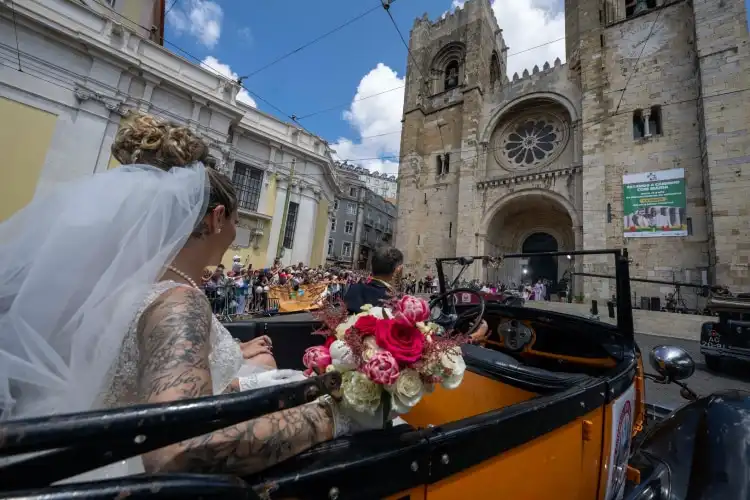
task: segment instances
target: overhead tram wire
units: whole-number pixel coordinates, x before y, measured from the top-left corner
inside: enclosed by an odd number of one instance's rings
[[[749,91],[750,87],[736,90],[701,96],[693,98],[661,104],[664,106],[675,105],[702,99],[706,99],[734,94],[741,92]],[[371,160],[385,160],[398,161],[412,154],[405,155],[373,157],[369,158],[352,158],[339,160],[343,162],[355,162]],[[610,118],[620,115],[629,113],[634,110],[619,112],[619,110],[614,113],[606,115],[600,119],[589,122],[584,122],[580,124],[594,126]],[[67,90],[75,90],[70,87],[65,86],[30,73],[23,71],[19,66],[19,71],[23,72],[28,75]],[[92,80],[106,87],[112,88],[121,95],[129,97],[133,99],[140,99],[139,97],[133,96],[108,85],[105,83]],[[557,42],[561,39],[556,39],[537,46],[514,53],[509,55],[509,57],[514,55]],[[195,60],[200,61],[199,59],[175,44],[165,39],[165,42],[168,43]],[[487,148],[479,154],[462,160],[469,160],[480,156],[499,148]],[[128,17],[114,11],[113,12],[122,18],[127,20],[140,27],[146,29],[146,28]],[[273,163],[278,164],[291,163],[289,162],[271,162],[266,159],[252,157],[263,163]],[[212,68],[204,66],[204,68],[209,69],[219,77],[227,78]],[[365,136],[362,138],[377,137],[384,135],[389,135],[392,133],[397,133],[397,131],[376,135],[372,136]],[[164,109],[151,105],[152,108],[162,112],[169,113],[169,109]],[[397,89],[392,89],[370,96],[366,96],[360,100],[375,96],[387,92],[392,91]],[[243,86],[241,87],[265,102],[264,99]],[[74,74],[80,78],[84,78],[84,75],[75,74],[63,68],[63,70],[70,74]],[[463,150],[456,150],[453,152],[475,151],[475,148]],[[20,63],[21,54],[20,50],[17,50],[17,56]],[[289,118],[292,118],[277,108],[274,108]],[[217,132],[221,131],[201,126],[203,128]],[[60,79],[56,75],[51,78]],[[395,0],[390,0],[391,5]],[[569,123],[568,127],[573,127]],[[613,92],[618,90],[614,88]],[[314,174],[305,174],[308,175],[316,175]],[[623,96],[625,90],[623,88]],[[317,135],[307,131],[313,135]],[[305,128],[300,125],[301,128]]]
[[[233,82],[246,91],[252,96],[263,102],[286,118],[296,122],[296,118],[292,115],[285,112],[277,106],[244,85],[239,79],[233,80],[210,66],[203,64],[201,59],[174,43],[162,36],[163,42],[171,46],[186,56],[195,61],[202,67],[212,72],[216,75],[222,78]],[[145,30],[150,31],[150,28],[146,27],[134,20],[116,11],[110,11],[114,14],[124,19]],[[309,134],[317,136],[303,127],[304,126],[297,124]],[[175,0],[172,6],[179,1]]]
[[[703,100],[750,91],[750,87],[724,92],[670,102],[661,104],[661,106],[668,106]],[[371,160],[380,160],[399,161],[411,155],[412,154],[406,154],[402,155],[394,155],[364,158],[343,158],[338,161],[355,163],[357,162]],[[636,109],[619,111],[615,113],[607,115],[599,119],[581,123],[582,130],[586,130],[593,126],[597,125],[610,118],[621,115],[628,114]],[[54,81],[47,79],[26,71],[22,72],[27,75],[73,92],[73,87],[62,85],[59,75],[45,75],[59,81]],[[103,82],[95,80],[90,80],[116,92],[121,96],[137,100],[141,98],[124,92]],[[496,148],[488,148],[473,156],[461,159],[462,161],[469,160],[476,158],[501,148]],[[292,162],[272,162],[267,159],[248,155],[262,164],[284,164]],[[61,67],[57,66],[59,71],[78,78],[84,78],[84,76]],[[458,153],[465,152],[474,152],[477,148],[469,148],[456,150],[452,151]],[[170,113],[168,109],[160,108],[152,104],[151,108],[157,111],[165,113]],[[218,133],[222,133],[221,131],[200,125],[201,129]],[[25,65],[36,72],[43,73],[39,68],[35,68],[27,63]],[[371,137],[376,137],[380,135],[364,136],[364,138]],[[12,61],[5,58],[6,63]],[[0,61],[5,59],[0,55]],[[566,126],[572,127],[572,123]],[[318,175],[316,174],[305,174],[308,175]],[[4,47],[12,48],[6,45]]]
[[[18,71],[23,72],[20,53],[19,42],[18,29],[16,16],[15,5],[15,0],[10,0],[10,4],[12,16],[12,20],[14,29],[15,41],[16,45],[17,59]]]
[[[418,71],[420,75],[423,79],[425,78],[411,50],[395,20],[392,15],[390,11],[390,5],[396,0],[381,0],[382,6],[391,21],[408,53],[415,67]]]
[[[615,110],[615,114],[619,111],[620,105],[621,105],[628,86],[633,76],[637,71],[637,66],[651,37],[652,36],[662,10],[658,10],[653,22],[652,22],[650,30],[645,40],[642,45],[640,53],[638,57],[631,67],[629,75]]]
[[[333,34],[350,25],[373,12],[381,8],[381,4],[379,4],[371,8],[348,20],[342,24],[317,37],[297,48],[277,58],[272,61],[248,74],[245,78],[250,78],[282,61],[283,60],[295,54]]]
[[[166,21],[166,16],[168,15],[178,2],[180,0],[173,0],[171,4],[167,9],[165,12],[164,17]]]
[[[750,91],[750,87],[693,98],[663,104],[662,106],[681,104],[688,102],[735,94],[742,92]],[[48,83],[55,86],[71,91],[76,90],[72,87],[69,87],[58,82],[41,77],[25,70],[24,74]],[[411,155],[401,155],[398,156],[363,158],[342,160],[353,162],[368,160],[400,160]],[[271,165],[269,164],[281,165],[292,162],[273,162],[268,159],[257,157],[252,155],[248,155],[260,164]],[[460,160],[470,160],[481,156],[500,148],[489,148],[474,156]],[[608,115],[603,119],[581,123],[588,124],[592,126],[602,122],[603,120],[617,115]],[[112,120],[111,118],[100,115],[93,114],[111,123],[115,123],[119,124],[119,120]],[[319,174],[307,173],[302,177],[311,177],[324,174]],[[702,156],[695,156],[697,157],[683,158],[684,161],[698,159]],[[136,97],[126,93],[120,92],[121,95],[136,99]],[[475,151],[475,149],[457,150],[454,152],[471,151]],[[152,107],[158,111],[168,111],[157,107],[152,105]],[[627,114],[633,110],[619,112],[618,115]],[[209,130],[220,132],[214,129],[206,128]],[[733,165],[727,165],[727,167],[736,167]],[[595,209],[590,211],[599,213]],[[37,67],[32,69],[39,71]],[[3,58],[0,55],[0,62]]]
[[[359,98],[354,99],[348,102],[326,108],[297,117],[297,120],[302,120],[324,113],[336,110],[350,106],[353,102],[357,102],[365,100],[398,90],[405,88],[405,84],[400,86],[376,93],[367,95]],[[509,54],[507,57],[510,57],[522,54],[560,41],[565,39],[565,36],[557,39],[548,41],[538,45]]]

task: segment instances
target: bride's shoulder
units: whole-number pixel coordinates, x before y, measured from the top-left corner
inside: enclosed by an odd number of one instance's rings
[[[190,286],[174,282],[159,282],[152,289],[146,301],[146,305],[140,319],[140,323],[160,323],[164,321],[209,322],[212,314],[210,305],[203,291]]]

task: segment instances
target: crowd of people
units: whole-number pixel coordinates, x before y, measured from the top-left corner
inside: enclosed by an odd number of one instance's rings
[[[235,256],[231,269],[227,270],[223,264],[219,264],[214,270],[205,269],[202,280],[202,287],[209,299],[214,313],[223,318],[231,318],[236,316],[263,313],[273,310],[275,306],[268,298],[272,286],[289,286],[292,294],[305,294],[305,285],[326,284],[325,296],[335,299],[342,299],[345,292],[351,284],[368,281],[372,278],[371,273],[364,271],[342,269],[334,267],[310,267],[301,262],[290,266],[285,266],[277,259],[272,267],[252,270],[252,266],[243,266],[239,256]]]

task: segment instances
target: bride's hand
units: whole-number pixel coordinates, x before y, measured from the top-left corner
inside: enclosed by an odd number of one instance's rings
[[[272,343],[269,337],[266,336],[262,336],[240,344],[241,350],[244,358],[249,359],[261,354],[267,354],[272,355]]]
[[[383,409],[382,404],[374,414],[357,411],[340,401],[329,395],[319,398],[319,401],[329,407],[333,418],[333,422],[334,438],[353,435],[365,431],[382,429],[384,426]],[[396,414],[389,415],[389,420],[396,416]]]

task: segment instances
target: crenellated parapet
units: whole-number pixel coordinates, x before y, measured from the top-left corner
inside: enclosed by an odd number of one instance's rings
[[[531,72],[527,69],[525,69],[520,77],[516,71],[510,81],[510,85],[515,85],[517,84],[524,85],[527,80],[535,81],[546,77],[551,73],[566,69],[566,65],[562,63],[560,58],[558,57],[551,66],[549,62],[545,62],[541,70],[537,64],[533,68]]]

